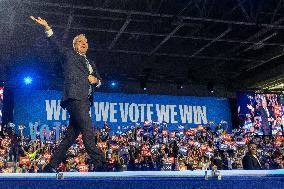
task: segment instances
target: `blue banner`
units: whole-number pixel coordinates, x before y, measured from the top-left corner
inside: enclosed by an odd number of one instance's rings
[[[169,130],[175,130],[177,126],[182,125],[186,128],[196,127],[199,125],[207,125],[210,123],[218,124],[223,121],[227,122],[228,129],[231,129],[231,120],[229,104],[227,98],[207,97],[173,96],[137,94],[109,93],[101,93],[97,92],[94,97],[94,105],[91,109],[91,116],[94,124],[101,128],[106,121],[113,132],[123,127],[137,124],[141,124],[146,121],[150,121],[164,123],[166,122]],[[23,124],[27,125],[36,123],[41,125],[45,124],[54,129],[58,123],[64,124],[68,124],[68,113],[60,107],[61,92],[50,90],[46,91],[36,90],[15,91],[14,114],[14,122],[16,125]]]

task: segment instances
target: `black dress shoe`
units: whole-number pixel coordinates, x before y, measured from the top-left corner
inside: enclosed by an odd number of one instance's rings
[[[57,173],[58,171],[53,167],[49,164],[48,164],[44,167],[43,172],[46,173]]]

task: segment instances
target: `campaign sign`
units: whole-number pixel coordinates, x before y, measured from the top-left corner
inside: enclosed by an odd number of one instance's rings
[[[90,113],[93,123],[98,127],[102,127],[106,122],[113,132],[135,125],[139,124],[143,125],[144,121],[153,122],[166,123],[168,130],[174,130],[179,129],[180,124],[185,129],[198,127],[200,125],[207,125],[211,122],[218,124],[222,121],[226,122],[229,129],[231,128],[231,115],[228,101],[226,98],[210,97],[175,96],[136,94],[112,93],[105,93],[97,92],[94,96],[94,104],[91,108]],[[40,126],[38,132],[44,133],[51,129],[60,129],[60,125],[68,125],[68,112],[60,106],[61,96],[61,92],[53,90],[31,90],[19,91],[15,91],[14,114],[14,123],[17,125],[23,124],[27,126],[23,134],[29,134],[29,126],[37,124]],[[49,138],[46,135],[44,137]]]

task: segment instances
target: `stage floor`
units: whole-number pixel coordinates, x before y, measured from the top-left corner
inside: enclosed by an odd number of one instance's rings
[[[215,177],[211,177],[211,172],[208,171],[209,178],[205,181],[205,171],[140,171],[132,172],[134,171],[116,172],[90,172],[86,173],[70,172],[65,172],[57,174],[55,173],[22,173],[0,174],[0,188],[12,188],[10,189],[21,188],[44,189],[49,188],[53,189],[57,188],[80,189],[96,188],[103,189],[109,189],[113,188],[118,189],[122,188],[137,189],[141,188],[146,189],[153,188],[157,189],[161,188],[176,189],[184,188],[189,189],[221,188],[228,189],[235,189],[239,188],[248,189],[284,189],[284,169],[278,170],[261,170],[257,171],[235,170],[231,170],[221,171],[222,178],[219,180]]]
[[[65,179],[94,178],[92,179],[98,178],[102,179],[103,178],[154,178],[159,177],[157,178],[180,177],[184,178],[191,177],[205,177],[205,171],[201,170],[196,170],[194,171],[135,171],[113,172],[88,172],[84,173],[82,172],[60,172]],[[220,170],[222,177],[235,176],[255,176],[259,177],[264,176],[271,176],[276,175],[284,177],[284,169],[279,169],[277,170]],[[41,178],[52,179],[56,179],[58,174],[56,173],[0,173],[0,179],[18,178],[25,179]],[[211,171],[207,171],[210,178]]]

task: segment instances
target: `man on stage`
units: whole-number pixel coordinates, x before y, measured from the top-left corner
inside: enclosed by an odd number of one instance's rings
[[[94,160],[95,170],[98,171],[104,171],[106,161],[104,155],[96,148],[94,131],[92,127],[91,118],[89,114],[90,106],[93,102],[93,91],[94,87],[99,87],[101,84],[101,79],[97,70],[95,63],[87,59],[86,54],[88,47],[87,38],[82,33],[73,39],[73,49],[69,50],[64,50],[59,44],[53,33],[53,31],[47,22],[40,17],[36,18],[32,16],[30,18],[40,25],[44,27],[47,36],[51,44],[64,56],[64,60],[62,64],[63,76],[64,76],[63,91],[63,95],[61,103],[62,107],[67,109],[70,116],[68,129],[66,135],[63,139],[53,155],[48,165],[44,168],[44,172],[56,172],[57,167],[66,156],[67,151],[69,148],[75,141],[80,133],[82,133],[84,145],[89,156]]]

